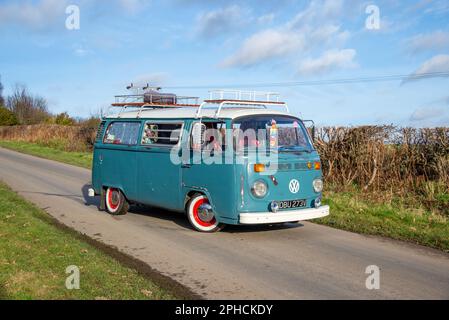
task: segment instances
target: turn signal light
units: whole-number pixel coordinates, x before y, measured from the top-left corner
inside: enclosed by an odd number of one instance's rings
[[[255,164],[254,167],[254,171],[257,172],[264,172],[265,170],[265,165],[263,164]]]
[[[315,162],[314,165],[315,170],[320,170],[321,168],[321,163],[319,162]]]

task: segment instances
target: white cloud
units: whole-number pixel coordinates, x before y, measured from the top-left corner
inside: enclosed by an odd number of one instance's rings
[[[437,55],[426,61],[414,72],[406,79],[402,82],[404,83],[421,79],[425,78],[442,77],[447,77],[447,74],[439,75],[425,75],[428,73],[432,73],[449,72],[449,54],[441,54]]]
[[[440,118],[441,116],[445,114],[446,110],[442,108],[438,107],[423,107],[415,110],[410,117],[410,121],[414,121],[412,122],[427,120],[436,118]]]
[[[301,50],[304,46],[305,40],[303,35],[287,31],[282,31],[271,29],[269,29],[264,31],[254,34],[245,41],[240,49],[232,56],[223,61],[221,65],[225,67],[232,67],[236,66],[245,67],[253,65],[271,58],[282,56],[290,53],[296,50]]]
[[[410,52],[415,53],[431,50],[449,49],[449,32],[445,32],[440,30],[438,30],[431,33],[423,34],[419,34],[407,40],[406,44]]]
[[[306,9],[300,12],[287,24],[289,28],[298,29],[305,25],[312,25],[310,24],[322,25],[331,23],[334,20],[340,17],[344,8],[344,0],[313,0]]]
[[[77,1],[61,0],[18,0],[16,1],[4,2],[0,1],[0,26],[16,25],[35,30],[45,30],[53,27],[58,26],[63,30],[65,29],[65,21],[67,17],[65,10],[71,4],[78,4],[82,8],[89,6],[101,5],[101,1],[76,0]],[[127,13],[133,14],[146,7],[150,2],[150,0],[113,0],[112,5],[119,8]],[[82,16],[85,11],[81,11]]]
[[[201,14],[197,17],[197,34],[203,37],[210,37],[222,34],[230,31],[235,30],[243,25],[245,21],[244,16],[249,13],[237,5],[232,5],[225,8],[223,8],[213,11],[206,12]]]
[[[321,74],[339,68],[349,68],[357,66],[354,60],[357,52],[353,49],[344,49],[342,50],[330,50],[325,52],[319,57],[315,59],[309,59],[303,60],[300,64],[298,69],[298,73],[302,75]]]
[[[269,24],[274,20],[275,16],[272,12],[271,14],[269,14],[263,15],[257,18],[257,22],[261,24]]]
[[[430,5],[423,11],[427,14],[433,14],[440,15],[445,14],[449,12],[449,2],[448,4],[447,0],[436,0],[434,1],[426,1],[426,5]]]
[[[311,2],[307,8],[300,12],[291,20],[282,25],[260,31],[246,38],[236,52],[222,61],[221,65],[227,67],[246,67],[256,65],[275,58],[285,58],[300,57],[314,49],[321,48],[338,47],[344,44],[350,36],[349,31],[342,31],[340,25],[334,21],[341,16],[343,9],[343,1],[339,0],[332,0],[320,1],[316,0]]]
[[[143,10],[144,8],[150,4],[150,0],[118,0],[118,4],[119,4],[121,8],[123,8],[126,12],[130,14],[134,14],[139,12],[139,10]]]
[[[0,25],[14,24],[36,29],[43,29],[53,24],[60,19],[62,29],[64,26],[63,21],[64,23],[66,17],[65,10],[68,4],[68,0],[40,0],[38,1],[15,1],[11,3],[4,3],[0,4]]]

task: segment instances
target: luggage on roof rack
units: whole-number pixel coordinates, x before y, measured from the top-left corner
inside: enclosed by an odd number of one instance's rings
[[[162,93],[158,91],[153,90],[149,90],[149,91],[144,93],[144,95],[143,99],[144,103],[155,104],[162,104],[175,105],[177,102],[177,96],[176,94],[168,93]]]
[[[112,114],[111,109],[116,108],[120,108],[118,112],[118,118],[124,112],[130,109],[138,109],[138,118],[144,109],[149,108],[155,109],[160,108],[199,107],[199,97],[192,97],[178,96],[172,93],[165,93],[160,91],[161,87],[150,87],[148,84],[143,87],[138,87],[132,84],[126,88],[132,90],[133,94],[121,95],[115,95],[115,102],[111,104],[104,116],[108,116]]]

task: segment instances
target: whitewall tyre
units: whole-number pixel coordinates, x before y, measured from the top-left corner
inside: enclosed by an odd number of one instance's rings
[[[198,194],[192,197],[188,203],[186,209],[188,219],[193,228],[198,231],[211,233],[216,232],[222,229],[223,225],[218,222],[213,212],[208,200],[206,196]]]
[[[129,204],[126,199],[122,192],[118,189],[114,188],[107,188],[105,194],[104,192],[105,198],[106,199],[104,199],[106,211],[112,215],[124,215],[128,212],[129,208]]]

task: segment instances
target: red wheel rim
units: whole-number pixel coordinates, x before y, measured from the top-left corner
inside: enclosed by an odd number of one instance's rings
[[[108,204],[111,210],[115,210],[119,207],[120,203],[120,197],[117,189],[109,189],[108,196]],[[112,196],[115,194],[117,198],[115,202],[114,200],[114,197]]]
[[[206,222],[200,219],[198,212],[198,209],[202,204],[207,203],[208,205],[209,201],[207,199],[203,198],[196,202],[193,208],[193,215],[196,222],[200,225],[204,227],[210,227],[217,223],[216,222],[215,216],[211,221],[207,222]]]

